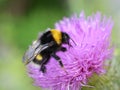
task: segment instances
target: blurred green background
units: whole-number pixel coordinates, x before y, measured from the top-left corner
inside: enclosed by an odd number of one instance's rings
[[[48,28],[54,28],[54,23],[61,19],[65,16],[69,16],[74,13],[78,13],[79,14],[83,9],[86,14],[87,15],[91,15],[91,14],[96,12],[97,11],[101,11],[103,15],[104,14],[108,16],[112,16],[114,22],[114,26],[112,34],[112,42],[115,48],[114,57],[112,62],[112,69],[110,69],[108,75],[105,76],[106,77],[107,76],[107,80],[105,80],[105,83],[109,82],[108,85],[102,85],[100,82],[100,85],[94,84],[97,88],[93,90],[101,90],[102,87],[105,90],[120,90],[120,80],[118,79],[120,74],[119,70],[120,60],[119,61],[120,53],[120,42],[119,38],[120,30],[120,24],[119,26],[120,20],[120,1],[118,0],[0,0],[0,90],[39,90],[41,89],[32,85],[32,79],[27,76],[25,67],[24,66],[22,62],[22,57],[25,51],[32,41],[36,39],[39,32],[44,30]],[[94,89],[88,88],[83,88],[83,90],[92,90]],[[111,84],[113,88],[109,87]],[[113,79],[110,77],[114,77]]]

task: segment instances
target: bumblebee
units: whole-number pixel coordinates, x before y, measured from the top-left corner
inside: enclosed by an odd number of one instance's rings
[[[70,46],[71,46],[70,41],[70,37],[67,33],[59,31],[60,30],[53,29],[49,29],[51,30],[48,30],[40,35],[37,40],[33,42],[31,46],[29,46],[29,48],[26,52],[23,57],[23,62],[26,64],[30,63],[32,61],[37,64],[40,65],[40,72],[41,70],[44,74],[46,72],[46,68],[45,66],[49,61],[51,57],[52,57],[59,62],[60,66],[63,68],[64,66],[59,56],[55,54],[57,53],[56,52],[60,51],[65,52],[67,49],[61,45],[66,44]]]

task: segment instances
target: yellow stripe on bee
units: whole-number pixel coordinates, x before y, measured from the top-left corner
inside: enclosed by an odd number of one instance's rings
[[[36,57],[37,60],[40,61],[43,59],[41,55],[39,53]]]
[[[55,41],[58,43],[56,44],[61,44],[62,36],[61,31],[54,29],[52,29],[51,32]]]

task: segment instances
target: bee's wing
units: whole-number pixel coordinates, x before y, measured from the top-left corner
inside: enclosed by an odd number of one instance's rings
[[[39,41],[34,41],[32,45],[31,46],[30,45],[28,49],[25,53],[23,57],[23,63],[27,63],[26,64],[32,61],[39,52],[40,54],[40,52],[48,47],[47,45],[41,45]]]

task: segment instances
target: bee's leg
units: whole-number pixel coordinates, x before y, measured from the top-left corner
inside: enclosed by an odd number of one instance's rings
[[[50,56],[46,56],[47,58],[42,60],[40,70],[41,71],[44,73],[46,72],[46,66],[45,65],[49,62]]]
[[[65,69],[63,64],[59,56],[58,56],[54,53],[50,54],[53,56],[51,57],[54,57],[59,63],[63,70],[67,73],[66,69]]]
[[[46,68],[45,65],[41,65],[40,72],[41,70],[43,74],[44,73],[46,72]]]
[[[64,47],[60,47],[60,50],[64,52],[68,50]]]
[[[53,56],[51,57],[54,57],[59,63],[61,67],[65,67],[64,66],[59,56],[58,56],[54,53],[50,54]]]

